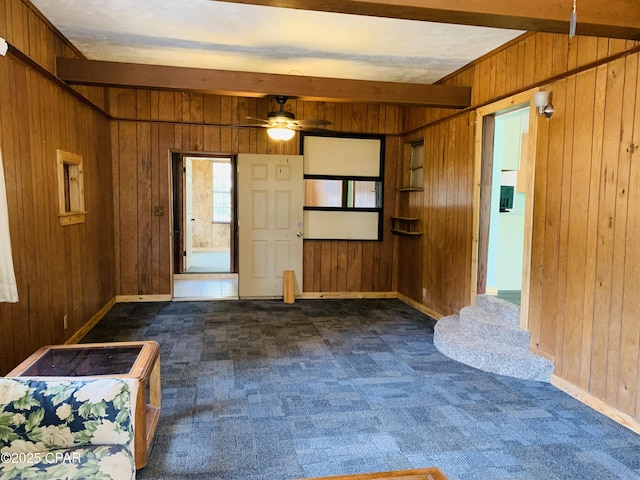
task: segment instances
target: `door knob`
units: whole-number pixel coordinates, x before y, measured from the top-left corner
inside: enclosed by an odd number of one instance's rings
[[[299,230],[296,234],[296,236],[300,238],[303,237],[302,231],[301,233]]]

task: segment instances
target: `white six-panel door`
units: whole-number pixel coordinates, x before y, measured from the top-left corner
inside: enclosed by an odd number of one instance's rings
[[[297,294],[301,292],[303,247],[303,156],[289,155],[239,154],[238,159],[238,207],[239,269],[238,276],[240,297],[278,297],[283,295],[283,271],[292,269],[295,274],[295,290]]]

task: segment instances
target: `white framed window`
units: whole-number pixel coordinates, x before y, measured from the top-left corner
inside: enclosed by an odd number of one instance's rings
[[[216,161],[212,161],[212,197],[213,201],[212,210],[212,219],[213,223],[230,223],[232,218],[231,212],[232,206],[231,196],[232,190],[232,167],[230,161]]]

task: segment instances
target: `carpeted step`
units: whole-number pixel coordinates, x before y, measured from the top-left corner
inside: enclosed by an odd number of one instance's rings
[[[448,357],[473,367],[489,372],[523,379],[549,382],[554,369],[553,363],[531,352],[525,347],[519,347],[479,337],[462,325],[458,315],[452,315],[438,320],[434,330],[434,343],[440,352]]]
[[[527,330],[523,330],[517,325],[513,325],[512,319],[496,316],[495,313],[486,310],[479,306],[469,306],[461,308],[460,317],[461,328],[465,330],[468,334],[477,336],[487,341],[493,341],[523,348],[528,348],[530,340],[530,334]]]
[[[520,310],[519,306],[491,295],[482,294],[476,296],[476,306],[486,312],[490,316],[497,319],[506,324],[509,324],[515,327],[519,327],[520,323]]]

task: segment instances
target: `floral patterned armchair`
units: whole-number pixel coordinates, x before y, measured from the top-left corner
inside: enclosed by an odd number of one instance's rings
[[[136,397],[138,383],[124,379],[108,378],[78,379],[0,378],[0,480],[11,479],[31,479],[42,480],[65,479],[85,479],[108,480],[135,479],[133,412],[132,404]]]

